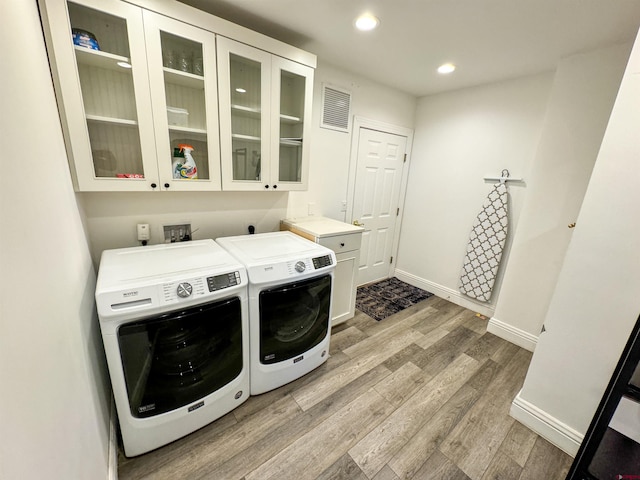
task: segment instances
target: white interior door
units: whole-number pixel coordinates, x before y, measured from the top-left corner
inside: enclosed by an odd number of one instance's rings
[[[362,223],[364,229],[360,254],[360,263],[357,283],[360,285],[388,277],[392,262],[391,259],[398,216],[398,210],[407,142],[407,137],[360,127],[359,133],[352,216],[352,221]]]

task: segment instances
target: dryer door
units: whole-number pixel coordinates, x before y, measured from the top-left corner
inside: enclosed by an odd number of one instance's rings
[[[124,324],[118,330],[118,340],[131,413],[135,418],[146,418],[182,407],[206,396],[226,385],[240,374],[243,368],[241,300],[237,297],[223,300],[165,314],[161,316]]]
[[[262,364],[271,364],[293,358],[306,352],[318,344],[326,337],[329,328],[331,287],[331,275],[326,275],[305,281],[292,283],[261,291],[259,295],[260,313],[260,360]]]

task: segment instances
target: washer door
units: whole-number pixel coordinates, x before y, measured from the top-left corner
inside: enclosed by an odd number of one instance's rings
[[[262,364],[270,364],[280,362],[297,356],[306,352],[321,342],[326,336],[329,328],[331,287],[331,275],[326,275],[313,279],[284,285],[271,289],[261,291],[259,295],[260,315],[260,360]]]
[[[210,394],[229,383],[241,373],[243,366],[241,300],[237,297],[165,314],[161,316],[122,325],[118,330],[118,340],[131,413],[135,418],[144,418],[160,414],[189,404]]]

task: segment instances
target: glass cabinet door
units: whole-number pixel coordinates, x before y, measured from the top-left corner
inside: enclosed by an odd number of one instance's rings
[[[50,23],[50,34],[53,38],[55,63],[60,74],[56,80],[62,91],[61,99],[63,116],[66,121],[66,134],[78,189],[82,191],[126,190],[149,190],[157,181],[153,127],[147,88],[148,81],[145,46],[142,36],[142,14],[139,8],[117,1],[84,0],[80,2],[46,2],[46,8]]]
[[[303,148],[305,139],[308,139],[308,133],[310,126],[312,94],[313,90],[313,69],[279,57],[273,57],[272,63],[273,73],[273,83],[272,124],[275,131],[272,147],[272,158],[277,159],[272,166],[273,173],[272,177],[276,179],[278,188],[282,190],[302,190],[307,188],[308,154],[309,148]]]
[[[269,111],[271,98],[270,93],[270,69],[271,55],[267,53],[222,37],[218,37],[220,122],[223,188],[233,190],[267,190],[272,189],[270,173],[270,120]]]
[[[144,20],[149,66],[150,82],[158,156],[158,167],[160,178],[160,188],[166,190],[221,190],[218,134],[215,34],[145,10]]]

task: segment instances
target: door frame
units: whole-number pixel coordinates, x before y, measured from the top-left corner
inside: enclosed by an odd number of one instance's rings
[[[352,222],[353,208],[355,189],[359,142],[361,129],[375,130],[384,133],[406,137],[406,161],[403,169],[398,202],[400,213],[397,217],[391,253],[393,260],[389,265],[388,278],[394,274],[397,261],[397,257],[401,227],[404,214],[404,206],[411,159],[412,147],[414,130],[409,128],[395,125],[359,116],[354,116],[351,143],[351,148],[349,164],[346,219],[347,224]]]

